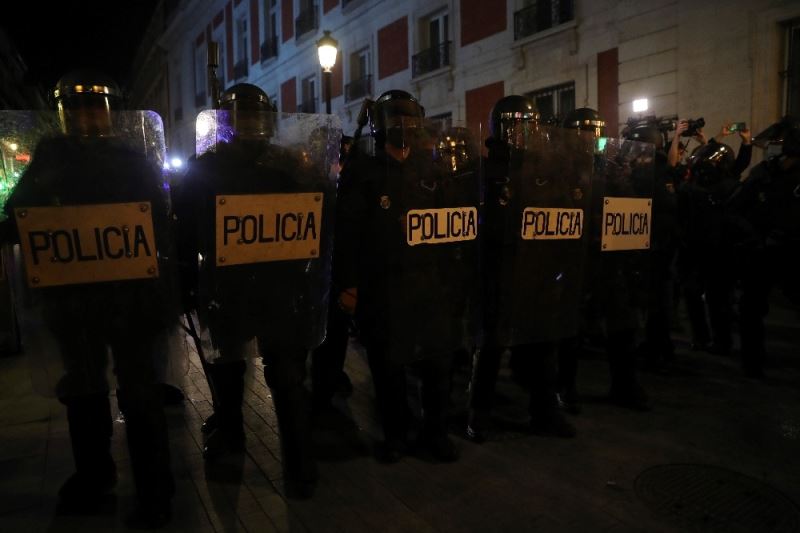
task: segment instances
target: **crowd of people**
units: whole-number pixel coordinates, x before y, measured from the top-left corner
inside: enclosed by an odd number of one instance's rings
[[[796,305],[800,291],[796,276],[800,246],[800,122],[786,117],[753,140],[748,129],[737,127],[742,142],[737,155],[727,144],[730,125],[709,141],[693,121],[631,123],[620,139],[605,137],[605,123],[594,109],[575,109],[557,125],[544,124],[530,99],[512,94],[496,102],[489,117],[485,156],[469,129],[431,127],[420,102],[406,91],[390,90],[366,106],[354,137],[342,137],[326,116],[278,119],[268,95],[252,84],[236,84],[221,94],[215,110],[198,119],[198,153],[183,177],[166,188],[162,172],[115,132],[112,111],[122,103],[114,81],[88,70],[62,77],[54,94],[64,134],[43,138],[5,209],[12,227],[2,235],[22,244],[28,286],[21,315],[34,314],[61,371],[52,392],[66,406],[76,471],[58,493],[65,509],[88,513],[115,486],[107,355],[111,353],[139,502],[128,523],[156,528],[170,521],[173,489],[162,386],[182,351],[169,341],[175,330],[193,339],[211,389],[214,412],[203,424],[206,461],[245,451],[244,380],[248,357],[261,357],[279,425],[286,496],[311,498],[318,478],[312,443],[312,414],[325,417],[334,396],[353,391],[343,367],[351,338],[365,347],[384,439],[376,447],[376,459],[391,464],[420,447],[440,462],[458,461],[459,453],[447,430],[455,363],[470,367],[468,438],[480,444],[491,437],[495,388],[504,355],[529,397],[530,431],[569,439],[577,435],[566,414],[579,413],[578,364],[583,347],[592,343],[606,352],[610,370],[609,399],[619,407],[648,411],[651,401],[637,379],[637,358],[656,369],[671,364],[675,350],[671,335],[676,296],[684,299],[691,325],[692,348],[729,356],[733,348],[734,317],[738,317],[743,370],[749,377],[763,378],[766,358],[764,323],[771,289],[777,284]],[[93,260],[151,258],[146,276],[117,271],[101,279],[46,283],[35,275],[39,254],[53,254],[52,263],[66,264],[91,252],[64,253],[58,231],[34,232],[35,209],[75,207],[59,218],[79,236],[79,208],[112,204],[120,214],[129,203],[150,217],[129,237],[128,218],[111,227],[107,208],[94,230],[99,248]],[[421,380],[422,429],[414,436],[407,390],[409,371]],[[754,143],[771,155],[749,170]],[[113,255],[116,234],[131,252]],[[311,352],[311,393],[304,385]],[[687,139],[699,144],[689,154]]]

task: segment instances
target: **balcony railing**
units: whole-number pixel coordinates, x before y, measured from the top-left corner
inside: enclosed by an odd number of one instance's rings
[[[195,107],[202,107],[206,105],[206,94],[204,90],[203,92],[195,94]]]
[[[311,99],[304,101],[298,105],[298,113],[316,113],[316,99]]]
[[[307,33],[318,29],[319,25],[318,16],[318,6],[314,4],[304,11],[300,11],[298,16],[295,20],[295,36],[297,40]]]
[[[574,0],[537,0],[535,4],[518,11],[514,15],[514,22],[515,40],[521,39],[569,21],[574,18]]]
[[[238,62],[234,65],[234,79],[238,79],[246,77],[248,74],[248,61],[246,57]]]
[[[260,50],[261,54],[261,61],[267,60],[271,58],[277,57],[278,53],[278,39],[276,35],[272,35],[274,36],[267,37],[267,40],[261,44]]]
[[[345,101],[348,102],[370,95],[372,90],[371,75],[368,75],[352,81],[345,85]]]
[[[451,64],[450,59],[450,55],[451,41],[446,41],[428,49],[415,54],[412,59],[412,77],[417,77],[433,71]]]

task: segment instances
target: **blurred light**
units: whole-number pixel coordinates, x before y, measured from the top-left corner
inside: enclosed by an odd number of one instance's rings
[[[608,139],[604,137],[601,137],[597,139],[597,148],[598,152],[603,152],[605,149],[607,142]]]
[[[170,170],[171,168],[170,162],[166,161],[163,164],[163,169],[166,170]]]
[[[9,147],[11,151],[16,151],[18,148],[18,144],[13,142],[9,144]]]
[[[181,158],[177,157],[173,157],[170,161],[172,167],[177,169],[182,167],[183,166],[183,162]]]
[[[647,111],[649,107],[648,104],[648,100],[645,98],[641,99],[633,100],[633,112],[642,112]]]
[[[209,133],[211,129],[212,123],[215,118],[206,113],[201,113],[197,120],[196,131],[197,136],[201,138],[205,138]]]
[[[330,35],[330,31],[325,30],[322,38],[317,42],[319,62],[324,72],[330,72],[335,64],[338,51],[338,42]]]

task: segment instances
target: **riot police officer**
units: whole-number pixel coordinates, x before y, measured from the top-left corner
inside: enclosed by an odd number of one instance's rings
[[[584,243],[583,224],[585,211],[582,207],[591,167],[591,143],[574,143],[555,128],[545,132],[533,103],[524,96],[505,96],[495,104],[490,115],[490,138],[485,142],[489,150],[483,179],[485,192],[483,234],[484,319],[485,341],[478,355],[471,383],[470,412],[467,435],[477,443],[486,439],[495,387],[503,352],[510,347],[514,357],[527,361],[530,425],[535,433],[574,437],[575,431],[558,409],[556,393],[556,345],[561,339],[575,335],[577,300],[581,285]],[[568,146],[585,148],[573,151],[570,165],[562,164]]]
[[[732,346],[733,294],[736,278],[737,250],[742,244],[739,240],[742,236],[736,226],[732,211],[729,205],[731,197],[739,187],[739,179],[735,171],[736,159],[733,151],[728,145],[716,142],[711,142],[698,148],[688,160],[689,177],[679,188],[682,228],[682,242],[681,257],[682,269],[690,285],[687,290],[693,289],[692,284],[699,284],[699,289],[704,292],[710,321],[713,343],[710,348],[713,352],[723,355],[729,354]],[[693,313],[698,314],[704,312],[700,310]],[[704,319],[697,322],[703,325]]]
[[[28,311],[45,318],[30,335],[29,357],[42,357],[41,365],[56,372],[55,395],[65,405],[76,471],[59,490],[60,508],[67,512],[93,511],[117,482],[116,469],[111,453],[112,418],[110,408],[107,351],[112,352],[119,407],[124,414],[129,451],[139,505],[125,521],[133,527],[158,527],[169,521],[174,485],[171,473],[166,421],[162,403],[163,370],[169,366],[167,337],[178,325],[179,310],[175,296],[166,198],[160,172],[160,161],[147,160],[143,152],[161,144],[163,157],[163,137],[154,137],[161,122],[146,113],[132,112],[139,129],[148,131],[137,143],[125,135],[120,88],[107,76],[91,70],[76,70],[60,78],[53,93],[63,134],[40,140],[31,163],[5,207],[15,222],[25,258],[26,307],[22,312],[23,331]],[[37,220],[47,216],[56,217],[46,228],[50,235],[64,237],[58,242],[35,238]],[[36,259],[41,253],[54,256],[47,263],[64,277],[57,281]],[[85,219],[93,219],[95,234],[105,236],[92,241],[84,231]],[[42,355],[37,353],[40,341],[51,336],[53,341]],[[73,229],[71,242],[58,228],[61,223]],[[139,271],[138,258],[150,264]]]
[[[565,338],[559,343],[558,358],[558,396],[560,405],[568,412],[577,415],[580,411],[577,388],[578,358],[582,343],[581,334],[587,334],[579,329],[579,336]],[[577,137],[594,144],[605,134],[605,122],[596,110],[586,107],[573,110],[566,115],[561,124],[562,128],[575,131]],[[582,298],[580,303],[582,318],[581,323],[585,325],[588,318],[586,314],[585,298]]]
[[[463,287],[453,282],[463,277],[459,271],[476,267],[458,253],[458,242],[475,241],[477,234],[477,204],[468,205],[459,192],[460,187],[477,189],[477,180],[467,177],[462,181],[452,178],[432,159],[433,151],[422,148],[434,142],[424,140],[423,125],[424,110],[417,100],[405,91],[393,90],[384,93],[376,101],[371,115],[376,147],[376,156],[357,158],[346,168],[340,182],[337,220],[336,285],[344,288],[338,299],[345,310],[355,311],[374,382],[377,403],[385,438],[378,451],[378,460],[395,463],[407,452],[411,421],[406,395],[406,368],[420,374],[422,385],[423,428],[419,435],[419,443],[439,461],[454,461],[458,453],[447,433],[447,411],[453,353],[465,343],[464,310],[459,304]]]
[[[679,233],[677,215],[676,172],[668,163],[668,158],[664,148],[664,135],[657,127],[647,126],[648,133],[639,134],[642,128],[633,131],[630,137],[654,143],[655,149],[653,163],[653,217],[650,252],[650,270],[644,342],[640,348],[644,355],[646,368],[661,371],[674,359],[674,344],[671,337],[672,300],[674,291],[674,264],[679,242]]]
[[[743,253],[737,254],[741,265],[741,296],[739,306],[742,364],[744,372],[748,377],[763,378],[766,354],[764,318],[768,311],[768,299],[771,288],[777,284],[795,306],[800,305],[800,285],[797,274],[800,261],[800,160],[800,118],[787,116],[757,136],[753,143],[766,148],[768,153],[774,148],[781,151],[754,167],[731,201],[731,210],[737,215],[736,220],[744,220]]]
[[[650,256],[653,184],[654,145],[659,142],[660,131],[649,128],[635,128],[628,139],[606,138],[603,146],[595,156],[592,183],[591,235],[588,262],[587,289],[589,316],[602,328],[611,377],[610,400],[618,405],[639,410],[649,409],[649,399],[637,380],[635,342],[646,307],[651,260]]]
[[[339,146],[338,130],[325,126],[319,115],[287,117],[279,123],[266,94],[253,84],[237,84],[222,93],[220,110],[201,113],[198,119],[199,142],[209,150],[199,155],[185,177],[176,207],[180,226],[194,230],[193,243],[183,251],[183,262],[191,265],[199,256],[196,295],[201,354],[209,360],[209,378],[217,399],[215,427],[207,439],[203,455],[210,461],[226,453],[244,451],[244,432],[242,410],[246,358],[257,354],[263,359],[265,380],[271,391],[279,428],[286,495],[295,498],[310,498],[316,485],[317,469],[312,451],[309,397],[304,385],[306,355],[324,338],[331,246],[329,218],[334,194],[331,170],[336,160],[328,158],[330,146]],[[284,146],[276,142],[281,127],[285,128]]]

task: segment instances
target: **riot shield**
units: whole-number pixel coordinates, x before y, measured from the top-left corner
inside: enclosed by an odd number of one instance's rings
[[[577,325],[587,241],[586,222],[589,207],[592,145],[590,141],[570,130],[546,126],[534,125],[521,132],[513,143],[491,142],[483,179],[486,191],[483,238],[484,248],[484,281],[486,289],[484,308],[487,332],[487,346],[509,347],[541,342],[551,342],[574,335]]]
[[[590,223],[590,269],[588,279],[588,288],[590,300],[590,317],[601,321],[607,333],[625,330],[634,330],[640,325],[646,305],[650,268],[650,254],[652,219],[652,201],[654,185],[654,164],[655,148],[652,144],[620,139],[600,138],[597,144],[592,182],[593,197]]]
[[[180,232],[185,241],[181,254],[184,267],[194,271],[193,303],[197,317],[196,334],[200,355],[208,362],[236,359],[264,354],[264,350],[303,347],[310,350],[319,345],[325,337],[329,295],[336,179],[341,128],[337,117],[326,115],[265,113],[251,112],[253,116],[243,117],[226,110],[202,111],[197,118],[197,158],[192,162],[175,196]],[[246,134],[239,128],[246,120],[256,124],[257,135]]]
[[[417,119],[398,117],[397,123],[389,125],[389,132],[374,156],[358,167],[360,189],[357,193],[365,209],[359,222],[361,249],[358,295],[358,319],[365,346],[386,349],[388,358],[405,363],[429,357],[451,354],[462,348],[470,349],[478,342],[479,330],[478,309],[479,293],[478,272],[479,264],[478,229],[480,201],[480,152],[472,135],[466,130],[453,129],[442,131],[423,127]]]
[[[5,203],[6,244],[19,243],[4,252],[10,266],[23,346],[31,365],[34,388],[42,394],[63,397],[108,391],[119,384],[178,383],[186,368],[186,347],[181,327],[177,272],[168,215],[169,195],[161,178],[164,149],[163,127],[159,115],[146,111],[121,111],[110,114],[110,127],[103,136],[86,137],[61,135],[55,113],[33,112],[2,112],[0,138],[16,145],[17,159],[29,164],[19,172],[18,182]]]

